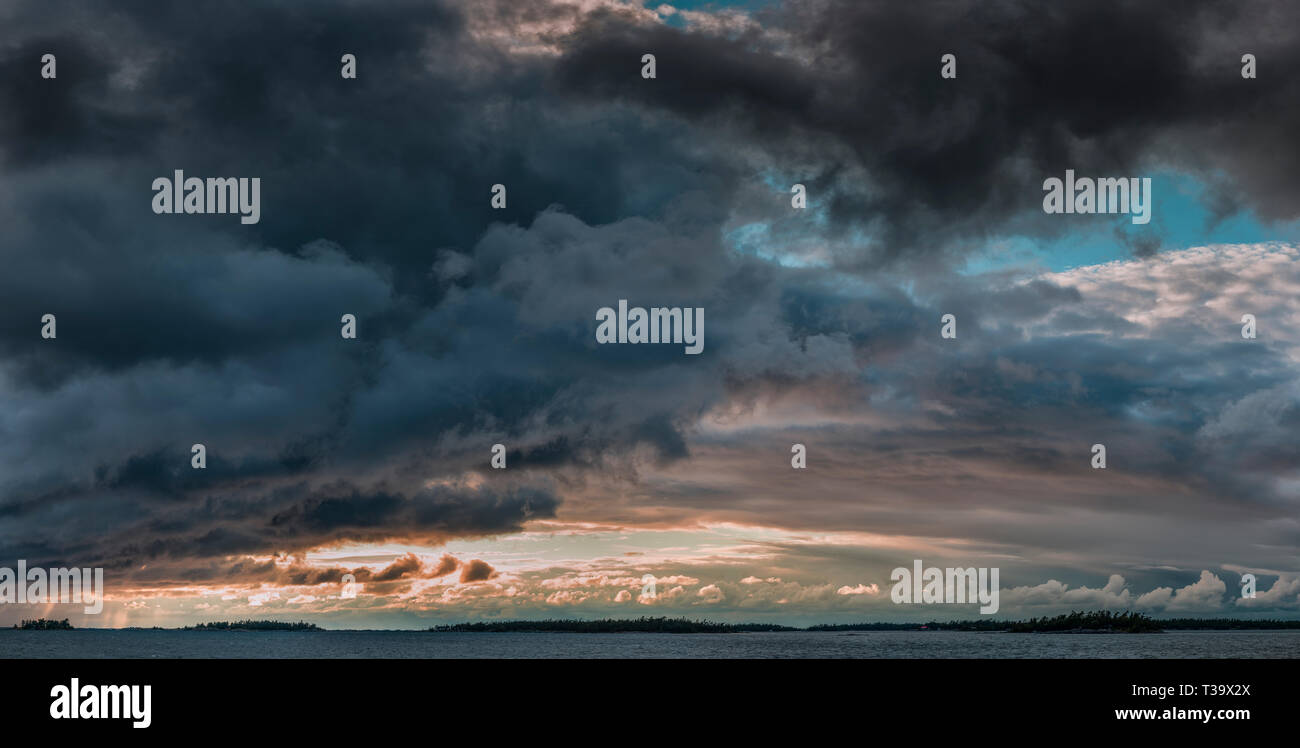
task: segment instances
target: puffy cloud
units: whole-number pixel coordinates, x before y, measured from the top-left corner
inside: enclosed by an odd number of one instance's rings
[[[407,553],[370,578],[376,582],[383,582],[396,580],[409,575],[418,574],[422,568],[422,563],[419,557],[412,553]]]
[[[1056,580],[1050,580],[1038,585],[1017,587],[1004,590],[1000,593],[1000,603],[1003,608],[1017,609],[1037,606],[1068,607],[1075,609],[1113,609],[1130,607],[1134,602],[1123,575],[1112,574],[1102,588],[1091,588],[1086,586],[1074,587]]]
[[[1138,597],[1135,604],[1140,607],[1163,611],[1195,611],[1218,610],[1222,608],[1224,602],[1223,598],[1227,585],[1217,576],[1208,571],[1202,571],[1200,577],[1196,582],[1175,590],[1169,587],[1159,587]]]
[[[1291,573],[1279,575],[1266,590],[1262,588],[1262,581],[1257,578],[1256,596],[1252,598],[1243,597],[1238,594],[1233,601],[1234,606],[1244,609],[1284,610],[1295,610],[1300,609],[1300,575]]]
[[[492,566],[482,560],[474,559],[463,565],[459,579],[461,583],[471,583],[485,581],[494,577],[496,573]]]
[[[725,595],[721,589],[716,585],[711,584],[700,588],[696,594],[705,603],[709,604],[720,603],[725,599]]]
[[[428,573],[429,577],[436,578],[444,576],[451,573],[457,569],[459,565],[459,560],[449,554],[443,554],[436,565]]]
[[[854,586],[850,586],[846,585],[842,586],[836,590],[836,595],[878,595],[880,591],[878,585],[874,583],[869,586],[861,584]]]

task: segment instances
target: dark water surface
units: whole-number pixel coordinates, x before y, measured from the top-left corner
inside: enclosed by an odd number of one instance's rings
[[[784,632],[705,634],[449,633],[393,631],[250,632],[119,630],[32,631],[0,630],[0,658],[640,658],[1300,658],[1300,631],[1184,631],[1156,634],[1023,634],[955,632]]]

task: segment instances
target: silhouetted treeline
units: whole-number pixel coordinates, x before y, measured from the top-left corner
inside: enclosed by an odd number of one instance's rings
[[[531,621],[509,621],[464,623],[431,627],[430,631],[447,632],[548,632],[603,633],[637,632],[644,633],[722,633],[776,631],[798,631],[796,628],[772,624],[731,624],[662,617],[656,618],[642,617],[637,619],[606,619],[590,621],[586,620],[558,619]]]
[[[44,619],[23,619],[20,624],[13,626],[14,629],[29,630],[71,630],[74,628],[66,618],[59,621]]]
[[[324,630],[315,624],[303,621],[295,622],[285,622],[269,620],[246,620],[233,622],[223,621],[202,623],[186,627],[182,630],[240,630],[263,631],[315,631]]]
[[[977,624],[986,622],[974,621],[970,622],[952,622],[948,624],[928,623],[924,624],[910,623],[865,622],[846,624],[819,624],[808,627],[804,630],[812,631],[915,631],[923,627],[930,628],[936,628],[942,626],[954,626],[960,623],[968,623]],[[997,630],[1001,630],[1007,624],[999,623]]]
[[[1093,612],[1074,612],[1049,618],[1033,618],[1026,621],[1015,622],[1009,629],[1014,632],[1057,632],[1080,631],[1099,631],[1133,633],[1149,633],[1163,630],[1160,622],[1153,621],[1150,617],[1140,613],[1125,612],[1116,614],[1109,611],[1095,611]]]
[[[1255,620],[1228,619],[1220,618],[1208,619],[1194,618],[1180,618],[1156,621],[1167,630],[1243,630],[1300,629],[1300,621],[1294,620],[1277,620],[1273,619]]]
[[[1189,618],[1158,620],[1141,613],[1101,611],[1085,612],[1074,611],[1069,614],[1015,621],[984,619],[919,623],[868,622],[848,624],[822,624],[801,628],[772,624],[750,623],[731,624],[662,617],[657,618],[582,620],[562,619],[477,622],[435,626],[428,630],[438,632],[544,632],[617,633],[621,632],[672,633],[786,632],[801,631],[831,632],[848,631],[915,631],[919,630],[1036,633],[1063,632],[1153,633],[1168,630],[1235,630],[1300,629],[1300,621],[1220,619],[1193,619]]]
[[[871,623],[810,626],[807,631],[884,631],[917,630],[1006,632],[1028,633],[1033,632],[1104,631],[1109,632],[1138,633],[1157,632],[1162,630],[1164,622],[1154,621],[1146,615],[1138,613],[1113,613],[1109,611],[1075,612],[1053,617],[1034,618],[1018,621],[983,619],[941,622],[933,621],[922,624]]]

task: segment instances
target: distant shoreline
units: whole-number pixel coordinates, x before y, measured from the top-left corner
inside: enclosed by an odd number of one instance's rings
[[[976,620],[917,623],[866,622],[849,624],[821,624],[803,627],[758,623],[725,623],[677,618],[602,619],[594,620],[572,619],[485,621],[440,625],[425,629],[326,629],[314,623],[271,621],[220,621],[175,628],[153,627],[91,628],[76,629],[65,621],[26,621],[7,630],[71,631],[78,630],[107,631],[274,632],[339,632],[386,631],[418,633],[667,633],[671,634],[799,632],[852,633],[947,631],[982,633],[1048,633],[1069,634],[1158,633],[1174,631],[1270,631],[1300,630],[1300,620],[1192,619],[1153,619],[1141,614],[1097,612],[1016,621]]]
[[[563,619],[536,621],[518,620],[494,622],[470,622],[432,627],[429,631],[435,633],[749,633],[776,632],[824,632],[831,633],[952,631],[994,633],[1057,633],[1064,634],[1161,633],[1169,631],[1300,630],[1300,621],[1227,619],[1176,619],[1156,620],[1141,614],[1113,614],[1105,611],[1094,613],[1075,613],[1048,618],[1011,621],[977,620],[917,623],[888,623],[820,624],[804,627],[749,623],[731,624],[663,618],[582,620]]]
[[[476,633],[488,634],[499,633],[583,633],[606,634],[663,633],[699,634],[720,633],[748,634],[775,633],[822,633],[848,635],[868,633],[910,633],[949,632],[993,634],[1020,633],[1078,635],[1127,633],[1122,631],[1090,629],[1055,631],[1013,631],[1009,629],[968,629],[922,628],[918,625],[893,627],[887,628],[862,628],[840,629],[785,627],[752,630],[742,629],[726,632],[703,630],[673,631],[642,631],[628,630],[606,631],[583,631],[558,629],[512,628],[495,628],[491,630],[470,630],[453,627],[421,628],[317,628],[299,631],[246,629],[242,628],[201,630],[190,627],[81,627],[65,629],[45,629],[39,631],[68,633],[91,632],[167,632],[218,633],[413,633],[423,634]],[[1300,626],[1270,626],[1244,625],[1230,628],[1195,627],[1175,628],[1143,633],[1186,633],[1209,632],[1219,633],[1275,631],[1300,631]],[[0,626],[0,633],[39,630]]]

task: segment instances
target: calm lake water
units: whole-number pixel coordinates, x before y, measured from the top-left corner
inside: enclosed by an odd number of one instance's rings
[[[1271,658],[1300,658],[1300,631],[1177,632],[1139,635],[1109,634],[1025,634],[952,632],[784,632],[709,634],[440,633],[399,631],[249,632],[202,632],[109,630],[33,631],[0,630],[0,658],[625,658]]]

